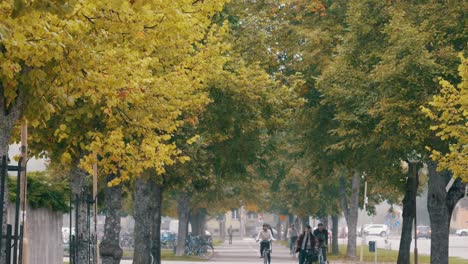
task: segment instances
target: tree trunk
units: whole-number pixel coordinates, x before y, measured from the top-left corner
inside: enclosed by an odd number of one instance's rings
[[[437,173],[437,164],[431,162],[429,165],[429,177],[428,204],[427,204],[430,217],[432,234],[431,235],[431,264],[448,264],[449,250],[449,237],[450,223],[453,210],[457,202],[464,197],[466,184],[463,184],[458,178],[454,183],[447,193],[445,187],[451,178],[451,174],[445,171],[441,173]]]
[[[397,264],[410,264],[410,250],[412,239],[412,228],[414,221],[415,212],[416,206],[417,184],[416,174],[418,170],[417,163],[409,163],[408,178],[407,178],[405,195],[403,199],[403,211],[402,215],[403,219],[402,232],[401,234],[399,251]]]
[[[197,236],[201,236],[205,235],[206,225],[206,210],[205,208],[201,208],[191,213],[190,217],[190,221],[192,229],[192,234],[196,235]]]
[[[329,229],[328,216],[320,218],[320,222],[323,223],[326,228]]]
[[[207,230],[206,226],[207,220],[207,211],[204,207],[200,216],[199,222],[200,226],[199,225],[200,231],[200,235],[204,236],[205,235]]]
[[[4,197],[0,197],[0,199],[3,198],[3,210],[1,213],[3,218],[0,224],[4,225],[3,226],[2,231],[3,229],[3,234],[6,234],[6,227],[8,216],[8,208],[9,204],[8,193],[8,177],[5,177]],[[8,149],[9,145],[8,142],[10,135],[0,134],[0,167],[4,155],[5,157],[6,155],[6,160],[8,163]],[[0,263],[4,263],[6,262],[5,255],[6,254],[2,253],[1,256]],[[8,176],[7,167],[3,168],[3,166],[1,169],[6,171],[0,173],[6,173],[4,174]],[[2,249],[1,247],[2,252],[4,252],[5,248],[5,244],[3,242],[2,244]],[[0,132],[3,132],[3,127],[2,129]]]
[[[339,225],[338,227],[339,222],[339,218],[337,215],[333,215],[332,218],[332,240],[332,254],[336,256],[339,255],[338,237],[339,231]]]
[[[287,236],[288,231],[290,226],[289,216],[287,216],[285,221],[284,228],[285,229],[283,233],[283,236],[281,238],[282,240],[287,241],[288,241]]]
[[[354,260],[356,259],[357,241],[357,226],[359,206],[359,196],[360,176],[360,172],[354,172],[351,185],[351,195],[348,203],[346,183],[347,179],[344,175],[341,179],[342,201],[343,208],[345,212],[345,216],[348,228],[348,234],[347,251],[346,255],[348,259]]]
[[[164,189],[162,185],[159,184],[152,180],[153,201],[152,216],[152,228],[151,233],[152,239],[152,248],[151,250],[153,258],[153,264],[161,264],[161,241],[160,237],[161,233],[161,225],[162,209],[163,193]]]
[[[133,264],[147,264],[151,263],[151,210],[150,206],[151,202],[151,190],[149,182],[143,177],[147,175],[143,175],[136,180],[135,187],[134,209],[135,227],[134,232],[135,240],[134,249]]]
[[[4,90],[1,80],[0,82],[0,161],[1,163],[2,156],[6,156],[8,160],[8,155],[9,143],[11,138],[12,132],[22,113],[23,109],[24,100],[25,96],[21,87],[18,87],[19,94],[14,101],[8,107],[4,95]],[[6,233],[6,225],[8,216],[7,212],[9,203],[8,196],[8,177],[6,177],[5,183],[4,194],[3,207],[3,212],[1,212],[3,216],[2,223],[4,233]],[[0,259],[0,263],[6,263],[5,254],[2,254],[2,259]],[[1,169],[7,170],[7,168],[3,168]],[[5,249],[2,247],[2,251]]]
[[[223,241],[224,241],[226,237],[226,233],[225,220],[221,220],[220,222],[219,220],[219,228],[220,240]]]
[[[120,212],[122,204],[122,187],[119,183],[119,185],[111,187],[106,186],[105,191],[105,213],[106,215],[104,229],[104,236],[102,241],[100,244],[100,255],[102,260],[101,264],[119,264],[123,254],[123,251],[120,247],[120,232],[121,228],[120,223]],[[115,175],[109,175],[107,181],[109,182],[115,178]]]
[[[308,224],[312,224],[310,223],[309,222],[309,217],[307,216],[303,216],[305,217],[301,217],[302,232],[305,231],[307,223]]]
[[[274,239],[280,240],[282,239],[281,234],[282,229],[281,225],[281,221],[278,221],[277,226],[276,224],[276,229],[278,233],[277,232],[277,237]]]
[[[188,233],[188,224],[190,212],[190,195],[187,193],[181,193],[179,196],[177,203],[178,207],[178,215],[179,221],[177,241],[176,256],[183,256],[185,253],[185,240]]]
[[[74,246],[74,250],[76,254],[77,263],[88,263],[89,255],[89,246],[88,241],[90,241],[89,232],[88,220],[87,204],[89,196],[89,188],[87,176],[87,173],[79,167],[79,158],[74,163],[70,173],[71,177],[71,189],[72,195],[74,202],[75,220],[74,224],[75,228],[75,236],[76,238]]]

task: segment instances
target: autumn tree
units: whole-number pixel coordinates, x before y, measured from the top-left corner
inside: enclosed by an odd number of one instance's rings
[[[440,80],[441,89],[440,94],[435,96],[429,104],[430,108],[422,107],[423,112],[432,120],[434,124],[430,129],[437,132],[436,136],[445,141],[451,142],[448,153],[443,153],[437,150],[432,150],[432,159],[438,163],[438,170],[450,170],[453,174],[454,178],[461,178],[464,182],[468,182],[467,168],[468,168],[467,137],[468,133],[466,123],[468,111],[467,109],[468,87],[468,64],[467,59],[460,55],[461,59],[461,63],[458,70],[462,81],[456,86],[445,80]]]

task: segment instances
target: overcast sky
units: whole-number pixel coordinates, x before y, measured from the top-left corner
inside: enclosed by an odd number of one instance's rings
[[[27,165],[27,171],[31,172],[34,171],[41,171],[45,170],[46,166],[45,160],[41,159],[37,160],[39,159],[30,158]],[[9,156],[12,161],[10,164],[12,165],[16,165],[16,161],[13,161],[13,157],[20,154],[20,145],[18,144],[14,144],[9,146]]]

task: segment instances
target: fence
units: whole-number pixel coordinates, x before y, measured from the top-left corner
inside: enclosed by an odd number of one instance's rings
[[[43,208],[33,209],[28,206],[27,209],[27,224],[28,248],[29,264],[62,264],[63,262],[62,226],[62,212],[53,212],[52,210]],[[14,205],[9,205],[8,222],[10,223],[14,223],[14,214],[15,210]]]

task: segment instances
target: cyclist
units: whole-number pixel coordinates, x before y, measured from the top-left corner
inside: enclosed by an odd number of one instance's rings
[[[326,261],[327,261],[327,257],[328,237],[328,230],[325,228],[323,223],[320,223],[319,222],[317,230],[316,228],[313,233],[318,240],[319,245],[322,249],[323,260]]]
[[[299,258],[298,256],[299,264],[303,264],[305,261],[307,257],[307,251],[314,251],[316,247],[318,242],[315,236],[313,235],[311,226],[308,223],[306,226],[306,230],[300,235],[296,243],[297,248],[295,252],[299,252]]]
[[[270,245],[271,241],[275,241],[275,240],[270,229],[270,227],[268,224],[264,223],[262,227],[264,228],[258,233],[256,240],[257,242],[261,241],[260,244],[260,258],[263,258],[263,250],[270,247]]]
[[[293,255],[294,247],[296,241],[298,237],[298,232],[295,228],[295,225],[293,224],[291,224],[289,230],[288,228],[287,237],[289,240],[290,254]]]

